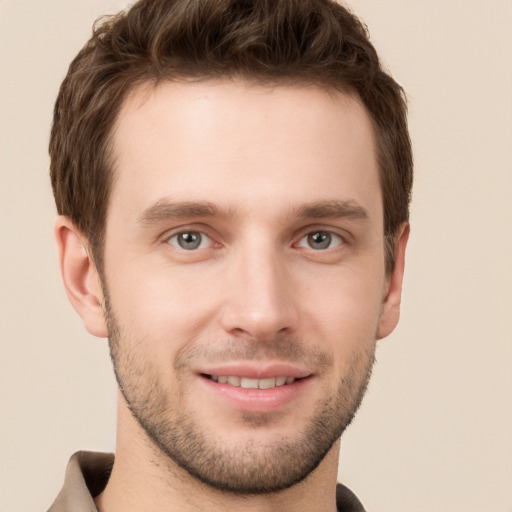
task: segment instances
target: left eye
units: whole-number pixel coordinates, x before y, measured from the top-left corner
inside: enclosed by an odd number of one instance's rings
[[[338,235],[334,233],[327,231],[316,231],[308,234],[301,239],[298,244],[299,247],[302,247],[315,250],[324,250],[332,248],[341,245],[343,242],[342,238]]]
[[[191,250],[202,249],[208,247],[213,241],[206,235],[198,231],[187,231],[178,233],[172,236],[168,239],[168,243],[178,248],[191,251]]]

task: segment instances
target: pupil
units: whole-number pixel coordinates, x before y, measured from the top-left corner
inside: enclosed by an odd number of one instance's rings
[[[331,238],[332,238],[330,234],[325,232],[317,232],[309,235],[308,239],[310,246],[316,249],[324,249],[328,248],[331,242]]]
[[[184,233],[180,234],[178,238],[179,244],[182,248],[187,249],[195,249],[200,245],[201,241],[200,235],[197,233],[192,232],[188,233]]]

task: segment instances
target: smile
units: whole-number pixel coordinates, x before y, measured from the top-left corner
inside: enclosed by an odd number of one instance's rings
[[[218,400],[235,410],[256,413],[265,413],[280,409],[297,400],[314,388],[315,379],[310,371],[285,364],[274,364],[259,368],[251,365],[241,364],[234,364],[198,372],[199,380],[214,403]]]
[[[207,377],[216,382],[223,384],[228,384],[232,386],[245,388],[246,389],[269,389],[282,386],[293,383],[296,379],[295,377],[273,377],[260,379],[235,376],[224,376],[208,375]]]

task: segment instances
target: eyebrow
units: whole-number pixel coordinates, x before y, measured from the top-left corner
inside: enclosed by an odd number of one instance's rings
[[[138,223],[143,224],[152,224],[173,219],[183,219],[196,217],[209,218],[207,217],[226,218],[230,218],[235,217],[235,211],[231,209],[224,209],[215,204],[208,201],[192,202],[171,202],[166,199],[161,199],[141,213],[138,218]]]
[[[313,202],[302,206],[293,214],[299,219],[339,219],[344,218],[356,220],[367,220],[369,217],[368,211],[362,206],[351,200],[346,201],[334,200],[327,200],[329,201]]]
[[[161,199],[145,210],[138,216],[138,223],[147,225],[175,219],[184,219],[197,217],[206,218],[220,218],[225,219],[237,217],[236,209],[224,208],[208,201],[171,202],[167,199]],[[309,203],[291,210],[290,217],[300,220],[309,219],[339,219],[344,218],[356,220],[366,220],[369,216],[366,209],[353,201],[329,200]]]

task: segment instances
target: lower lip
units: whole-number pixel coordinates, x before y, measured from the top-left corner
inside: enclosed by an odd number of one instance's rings
[[[305,390],[308,385],[311,381],[311,376],[297,380],[292,383],[268,389],[248,389],[227,384],[222,384],[200,375],[200,379],[207,389],[229,405],[242,411],[263,413],[277,410],[287,405],[297,399]]]

